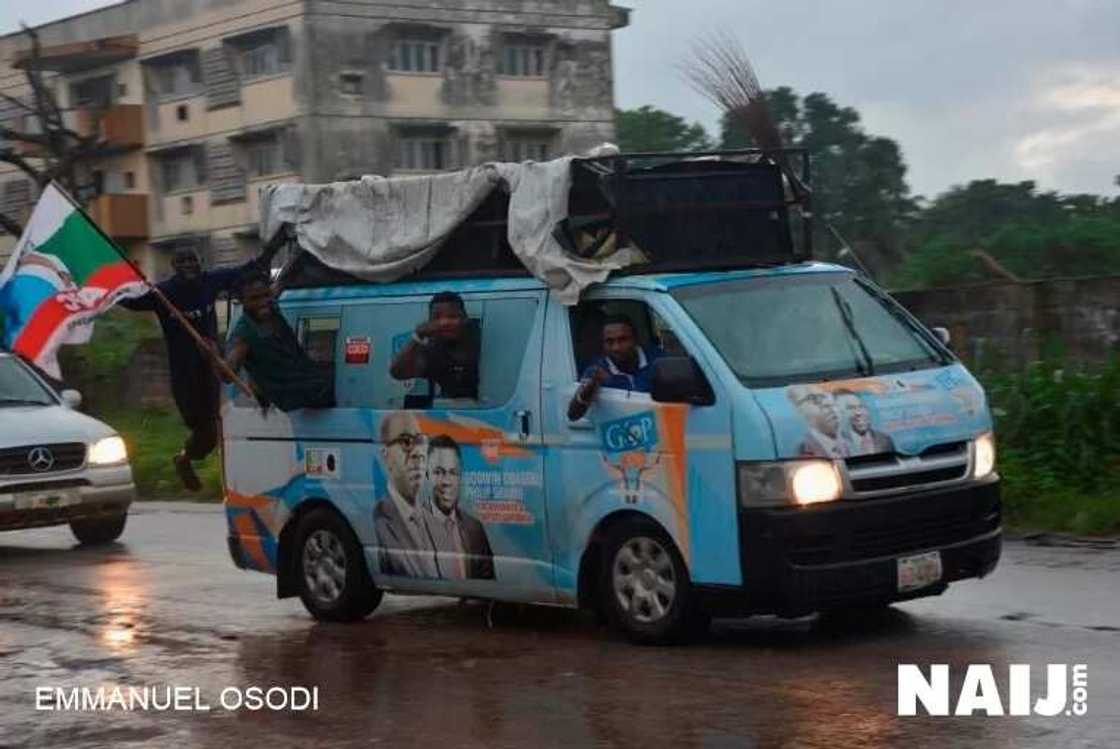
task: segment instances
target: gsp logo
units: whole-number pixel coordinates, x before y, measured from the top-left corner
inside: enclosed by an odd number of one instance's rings
[[[604,447],[608,452],[619,452],[639,450],[649,450],[657,445],[659,440],[656,425],[655,412],[647,411],[627,417],[604,423],[601,427],[601,436]]]
[[[1031,691],[1031,666],[1027,664],[1012,664],[1008,666],[1007,692],[1002,696],[990,665],[976,664],[968,666],[954,711],[950,712],[949,667],[946,663],[930,665],[930,679],[926,679],[920,667],[912,664],[899,664],[897,678],[897,708],[899,716],[916,716],[918,701],[922,704],[925,714],[932,716],[965,716],[981,713],[991,716],[1028,716],[1032,714]],[[1071,667],[1064,664],[1049,664],[1046,669],[1045,690],[1033,703],[1033,714],[1043,716],[1084,716],[1087,712],[1087,664],[1076,664]]]

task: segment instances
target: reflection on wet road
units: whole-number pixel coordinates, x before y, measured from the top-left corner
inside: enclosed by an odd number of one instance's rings
[[[0,535],[0,746],[90,746],[370,746],[779,746],[806,747],[889,746],[1116,746],[1120,735],[1120,552],[1008,545],[1002,565],[989,580],[962,584],[940,598],[906,604],[862,621],[758,619],[718,623],[711,636],[688,648],[633,648],[575,612],[541,607],[466,605],[445,599],[388,597],[373,617],[360,625],[317,625],[308,618],[297,600],[276,601],[271,577],[235,570],[224,549],[224,521],[214,506],[159,504],[138,507],[120,544],[101,550],[75,549],[65,527]],[[1090,713],[1085,717],[907,718],[896,717],[896,668],[899,663],[950,663],[955,696],[967,663],[991,663],[1005,694],[1008,663],[1030,663],[1040,678],[1046,663],[1087,663]],[[203,712],[35,712],[35,688],[119,686],[195,686],[211,710]],[[224,687],[319,686],[318,712],[226,711],[218,703]]]

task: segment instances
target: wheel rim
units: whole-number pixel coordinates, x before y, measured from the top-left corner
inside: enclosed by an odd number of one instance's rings
[[[673,562],[668,551],[659,541],[646,537],[635,537],[623,544],[616,554],[612,567],[613,588],[617,601],[624,612],[636,621],[645,624],[657,622],[666,616],[672,608],[677,593],[677,584]]]
[[[304,544],[302,557],[304,578],[308,592],[317,603],[326,607],[333,606],[344,593],[346,582],[346,554],[341,540],[329,530],[319,529],[308,536]]]

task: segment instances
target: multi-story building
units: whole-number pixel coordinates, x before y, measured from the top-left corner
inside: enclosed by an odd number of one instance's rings
[[[101,194],[88,205],[91,213],[153,276],[159,277],[175,247],[193,244],[214,266],[234,262],[256,248],[259,186],[278,181],[328,181],[370,174],[429,173],[498,159],[534,161],[581,150],[614,138],[611,32],[628,25],[628,11],[600,0],[129,0],[37,28],[42,50],[38,62],[76,129],[98,127],[113,151],[84,167]],[[27,36],[16,32],[0,39],[0,91],[18,97],[29,94],[22,68],[30,63]],[[9,165],[0,163],[0,211],[24,219],[37,196],[29,180]],[[34,128],[35,120],[10,103],[0,106],[0,121],[12,128]],[[15,240],[0,236],[0,257],[7,254]]]

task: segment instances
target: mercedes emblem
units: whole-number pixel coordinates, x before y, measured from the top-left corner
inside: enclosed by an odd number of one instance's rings
[[[55,462],[55,458],[49,449],[45,447],[39,446],[31,449],[27,456],[28,463],[31,469],[36,472],[45,472],[50,470],[53,466]]]

